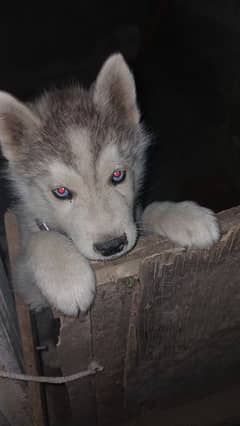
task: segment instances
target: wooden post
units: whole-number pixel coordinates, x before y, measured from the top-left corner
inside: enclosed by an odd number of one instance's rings
[[[27,307],[22,301],[20,296],[16,293],[15,295],[18,323],[21,339],[25,373],[31,375],[39,375],[39,370],[37,366],[36,354],[31,321],[30,313]],[[29,382],[28,387],[28,395],[31,406],[32,426],[46,426],[45,417],[43,407],[43,403],[41,385],[37,383],[33,383]],[[19,237],[17,224],[15,215],[11,212],[7,212],[5,215],[5,226],[8,245],[9,257],[12,272],[14,270],[15,262],[19,246]]]
[[[0,260],[0,335],[0,346],[1,350],[0,363],[0,369],[8,371],[21,372],[22,366],[22,357],[16,319],[16,314],[14,309],[13,298],[9,287],[9,283],[7,279],[1,259]],[[4,419],[4,424],[14,426],[31,426],[30,416],[30,412],[28,404],[26,385],[0,378],[0,418]]]

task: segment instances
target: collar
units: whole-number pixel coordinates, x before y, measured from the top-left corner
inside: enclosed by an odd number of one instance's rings
[[[59,233],[63,235],[69,239],[71,241],[72,241],[71,237],[68,236],[65,232],[60,230],[52,229],[48,226],[46,222],[42,222],[38,219],[35,219],[35,222],[38,227],[40,231],[49,231],[47,232],[54,230],[54,231]]]
[[[42,222],[38,219],[35,219],[35,222],[39,229],[39,230],[44,231],[50,231],[50,229],[48,225],[44,222]]]

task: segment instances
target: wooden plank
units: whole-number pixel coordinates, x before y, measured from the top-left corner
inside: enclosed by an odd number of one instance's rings
[[[4,330],[4,335],[8,336],[9,342],[12,348],[11,352],[15,354],[16,360],[18,365],[22,368],[23,362],[22,353],[19,332],[17,324],[17,318],[13,294],[9,281],[6,274],[2,260],[0,259],[0,304],[1,308],[0,313],[0,325],[2,330]]]
[[[98,287],[98,292],[96,302],[94,308],[91,313],[92,317],[93,356],[100,364],[104,366],[104,370],[101,374],[97,374],[95,378],[96,386],[97,414],[98,425],[110,425],[115,424],[116,420],[121,421],[124,417],[124,377],[123,377],[126,352],[127,337],[129,325],[130,309],[132,301],[132,295],[136,282],[132,279],[123,279],[116,282],[112,282]]]
[[[221,241],[210,250],[167,251],[146,257],[140,266],[139,277],[141,285],[141,295],[139,299],[138,316],[135,326],[135,337],[129,336],[134,342],[134,356],[130,353],[126,362],[126,402],[129,412],[135,414],[143,406],[159,399],[163,405],[174,398],[183,401],[185,396],[192,397],[206,390],[206,384],[210,388],[224,382],[227,369],[231,370],[232,366],[237,363],[240,353],[240,324],[239,305],[240,295],[239,276],[240,254],[240,221],[236,223],[236,216],[231,214],[227,217],[226,213],[221,215],[224,232]],[[236,378],[238,373],[231,371],[231,379]],[[135,365],[132,364],[135,356]]]
[[[39,375],[40,373],[37,364],[34,340],[33,337],[30,313],[27,307],[22,301],[20,296],[16,292],[15,296],[18,321],[21,338],[24,363],[24,367],[26,374],[35,375]],[[7,212],[4,219],[5,223],[6,234],[8,245],[9,257],[12,274],[13,272],[15,263],[19,248],[19,238],[17,222],[15,215],[11,212]],[[31,401],[32,423],[35,426],[45,426],[45,418],[43,404],[41,384],[29,382],[28,385],[29,401]]]
[[[64,375],[70,374],[85,369],[91,360],[95,360],[104,367],[104,371],[94,377],[85,378],[79,382],[74,382],[67,385],[73,417],[73,423],[77,425],[80,420],[82,425],[110,425],[115,418],[123,419],[124,390],[123,377],[127,338],[132,294],[136,283],[133,279],[127,279],[99,286],[95,303],[90,315],[77,319],[61,317],[61,322],[59,342],[57,348],[62,369]],[[68,354],[71,350],[71,358]]]
[[[63,374],[70,374],[85,369],[91,360],[95,360],[104,367],[104,371],[94,377],[88,377],[78,382],[74,382],[67,385],[73,417],[73,423],[77,425],[80,420],[82,425],[104,425],[111,424],[116,417],[123,420],[123,407],[124,401],[123,376],[128,328],[132,293],[135,285],[134,280],[125,279],[117,282],[99,286],[94,308],[88,316],[76,319],[61,316],[61,324],[59,342],[57,347]],[[71,351],[71,359],[69,353]]]
[[[63,375],[69,375],[86,369],[92,360],[92,346],[91,323],[90,315],[79,318],[61,317],[61,332],[57,348],[62,371]],[[78,426],[80,421],[81,426],[97,425],[96,411],[95,382],[93,376],[83,378],[79,381],[68,383],[67,386],[69,396],[72,415],[71,426],[74,425]]]
[[[16,321],[16,315],[14,311],[13,299],[9,289],[9,284],[0,258],[0,333],[0,346],[1,350],[0,365],[0,370],[15,372],[22,372],[22,361],[20,343]],[[6,419],[6,423],[12,426],[24,426],[31,425],[30,417],[30,413],[28,405],[26,385],[21,383],[12,381],[5,379],[0,379],[0,424],[4,424],[4,423]],[[1,416],[5,420],[1,420]]]
[[[240,208],[236,208],[219,215],[223,235],[220,243],[212,250],[186,250],[156,236],[149,236],[141,239],[132,253],[116,261],[105,263],[92,262],[97,278],[97,298],[88,320],[86,333],[81,330],[82,324],[75,325],[75,320],[63,318],[62,327],[60,334],[60,348],[68,348],[61,359],[64,366],[64,375],[86,367],[86,361],[92,357],[105,367],[105,371],[91,380],[95,383],[97,416],[92,423],[100,425],[117,424],[133,406],[133,413],[146,401],[165,394],[165,400],[167,393],[176,380],[180,384],[175,388],[178,392],[182,391],[182,385],[191,379],[183,377],[180,366],[184,366],[184,371],[190,366],[191,375],[193,371],[197,372],[195,351],[198,350],[205,360],[207,359],[204,342],[208,342],[208,349],[211,353],[212,369],[215,373],[214,364],[221,365],[220,361],[216,363],[216,352],[228,349],[224,360],[231,365],[232,342],[239,333],[234,328],[237,322],[237,301],[233,307],[232,299],[238,293],[237,282],[233,283],[233,292],[228,294],[223,277],[220,286],[222,295],[215,298],[218,294],[218,280],[224,269],[226,277],[226,268],[234,268],[237,277],[238,265],[239,238]],[[85,392],[86,416],[94,409],[94,384],[92,384],[90,395],[91,405],[86,404],[89,391]],[[76,421],[81,419],[81,404],[73,405]],[[214,322],[201,319],[205,309],[209,316],[213,310],[215,317]],[[230,327],[234,329],[229,338],[220,339],[221,332]],[[74,364],[68,362],[69,346],[76,353]],[[73,394],[82,393],[82,383],[76,383]],[[227,322],[223,323],[221,313],[224,308],[227,313]],[[212,301],[212,311],[205,308],[208,300]],[[215,343],[210,348],[209,340]],[[208,370],[205,362],[202,369]],[[92,343],[87,339],[91,335]],[[193,382],[197,380],[196,373]],[[225,257],[228,262],[225,266]],[[71,340],[72,333],[74,344]]]
[[[98,287],[107,283],[116,281],[119,279],[126,278],[130,276],[138,276],[140,267],[145,258],[148,258],[156,255],[160,253],[167,253],[169,252],[178,254],[186,252],[186,249],[175,245],[175,244],[164,238],[156,235],[150,235],[140,238],[135,248],[127,255],[110,262],[91,262],[94,268],[96,273]],[[235,232],[235,227],[240,224],[240,207],[236,207],[219,213],[217,215],[221,227],[222,239],[228,238],[228,233]],[[201,249],[196,251],[200,253]]]
[[[238,284],[240,234],[240,207],[219,214],[223,234],[220,242],[212,250],[186,250],[156,236],[149,236],[141,239],[132,253],[118,260],[107,263],[92,262],[97,278],[97,298],[90,315],[81,319],[61,317],[61,326],[58,346],[57,346],[63,374],[70,374],[85,369],[91,360],[95,359],[105,368],[104,373],[67,385],[70,398],[74,424],[99,425],[116,424],[124,418],[124,413],[138,410],[141,405],[160,397],[165,401],[171,400],[173,391],[178,398],[186,387],[192,393],[195,384],[202,380],[206,380],[209,375],[219,384],[223,377],[224,367],[231,367],[240,356],[240,340],[238,306],[240,288]]]
[[[41,371],[44,376],[53,377],[57,377],[62,376],[62,371],[60,367],[60,363],[56,346],[58,341],[60,321],[54,317],[50,307],[34,314],[34,329],[36,330],[37,338],[37,344],[39,349],[42,348],[39,352],[41,363]],[[70,422],[71,416],[71,411],[69,397],[66,386],[64,385],[45,384],[44,388],[47,405],[47,421],[48,426],[64,426]]]

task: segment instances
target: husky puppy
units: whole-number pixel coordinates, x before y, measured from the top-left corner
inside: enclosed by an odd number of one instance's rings
[[[20,226],[21,252],[16,271],[16,285],[31,309],[40,309],[49,304],[67,315],[77,315],[79,311],[87,311],[95,296],[95,276],[88,260],[108,260],[121,256],[133,248],[138,237],[135,217],[136,197],[141,186],[149,138],[140,121],[140,115],[137,104],[134,79],[121,54],[114,54],[105,62],[92,87],[87,91],[78,86],[46,93],[31,104],[23,104],[7,93],[0,92],[0,141],[3,154],[8,161],[8,173],[18,197],[16,212]],[[219,229],[215,216],[211,211],[192,202],[173,203],[169,202],[161,203],[157,202],[148,206],[143,213],[140,225],[184,246],[208,247],[219,239]]]

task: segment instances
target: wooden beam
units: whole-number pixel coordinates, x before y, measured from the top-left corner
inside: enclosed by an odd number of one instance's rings
[[[31,375],[39,375],[40,373],[37,361],[30,313],[29,310],[22,300],[19,294],[15,292],[16,308],[21,339],[25,373]],[[44,411],[42,390],[40,384],[28,382],[28,393],[31,406],[32,422],[33,426],[46,426],[46,421]],[[16,217],[12,212],[8,211],[5,215],[5,225],[9,256],[11,271],[13,273],[15,265],[15,261],[19,250],[19,237]]]
[[[6,276],[2,261],[0,260],[0,336],[0,346],[1,350],[0,359],[0,369],[2,370],[22,373],[22,357],[20,344],[20,340],[17,327],[16,316],[13,299],[10,289],[8,280]],[[31,426],[30,413],[28,402],[26,384],[0,378],[0,424],[12,426]]]

